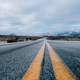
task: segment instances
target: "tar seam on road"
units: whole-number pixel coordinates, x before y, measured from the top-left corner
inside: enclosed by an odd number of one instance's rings
[[[41,65],[44,55],[45,45],[44,43],[43,45],[39,51],[37,55],[30,66],[26,73],[24,75],[22,79],[23,80],[39,80],[40,77]]]
[[[41,71],[40,80],[55,80],[55,78],[52,65],[51,60],[49,56],[47,47],[45,47],[45,49],[44,58],[43,58]]]
[[[56,53],[51,46],[47,43],[48,51],[49,51],[49,55],[51,59],[52,63],[55,76],[56,80],[77,80],[76,76],[72,73],[72,72],[65,64],[62,60]]]

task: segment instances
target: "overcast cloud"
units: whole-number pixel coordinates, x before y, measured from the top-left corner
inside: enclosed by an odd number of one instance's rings
[[[0,33],[7,34],[5,33],[12,34],[10,33],[19,34],[28,34],[45,33],[49,32],[51,33],[67,31],[80,31],[80,1],[78,0],[0,0]]]

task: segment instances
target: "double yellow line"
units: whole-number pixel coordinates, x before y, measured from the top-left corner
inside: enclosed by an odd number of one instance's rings
[[[71,71],[64,63],[61,59],[56,53],[51,46],[47,43],[47,47],[49,52],[49,56],[50,56],[53,67],[54,72],[56,80],[77,80],[75,76]],[[45,44],[43,44],[43,45],[39,51],[37,55],[33,61],[29,68],[23,77],[22,80],[40,80],[40,77],[41,65],[44,55],[45,48]]]

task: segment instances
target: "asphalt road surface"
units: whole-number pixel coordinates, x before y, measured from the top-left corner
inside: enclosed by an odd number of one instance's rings
[[[28,41],[15,43],[0,45],[0,80],[80,80],[80,41],[54,41],[43,39],[39,39],[41,40],[32,41],[26,42]]]
[[[54,48],[57,53],[62,59],[65,63],[71,70],[76,76],[77,78],[77,80],[80,80],[80,41],[49,41],[49,42],[53,48]]]

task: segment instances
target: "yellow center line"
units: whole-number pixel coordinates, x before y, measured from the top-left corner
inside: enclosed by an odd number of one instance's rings
[[[40,77],[41,65],[43,58],[44,54],[45,44],[43,44],[43,45],[39,51],[37,55],[30,66],[28,70],[23,77],[22,80],[39,80]]]
[[[49,56],[50,56],[53,67],[56,80],[77,80],[75,76],[72,72],[65,64],[62,60],[56,53],[51,46],[47,43],[48,50],[49,52]]]

